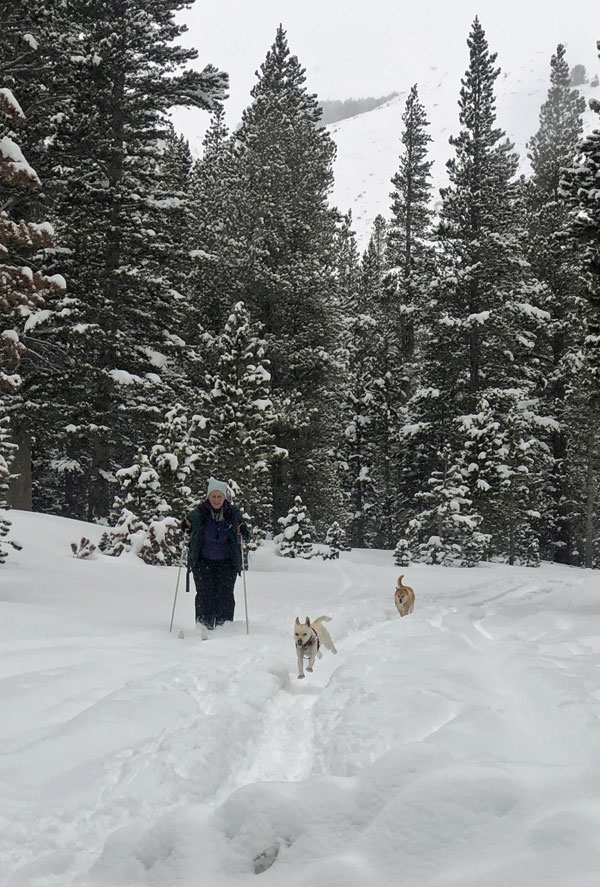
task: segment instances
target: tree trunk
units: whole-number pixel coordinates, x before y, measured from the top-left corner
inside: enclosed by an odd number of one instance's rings
[[[595,485],[596,487],[596,481],[594,467],[594,462],[596,435],[596,427],[597,417],[596,412],[592,407],[592,413],[590,427],[588,432],[586,457],[587,461],[586,492],[585,521],[585,543],[584,566],[587,568],[593,568],[594,542]]]
[[[9,470],[12,475],[17,475],[10,482],[8,493],[8,504],[13,508],[28,511],[32,511],[32,474],[31,439],[29,431],[24,425],[19,423],[14,429],[12,435],[12,441],[18,446]]]

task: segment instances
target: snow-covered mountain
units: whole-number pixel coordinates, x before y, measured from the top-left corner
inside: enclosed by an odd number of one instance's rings
[[[343,212],[352,210],[354,226],[361,248],[367,245],[373,221],[377,214],[389,215],[391,179],[398,167],[398,159],[402,149],[400,139],[403,128],[402,117],[411,84],[406,84],[397,98],[370,112],[332,124],[328,128],[338,148],[335,166],[335,184],[331,202]],[[546,99],[549,85],[549,57],[540,50],[530,62],[511,71],[502,71],[496,83],[498,125],[504,129],[521,157],[521,173],[529,171],[526,143],[537,130],[540,107]],[[418,83],[419,96],[426,109],[430,123],[432,171],[435,192],[447,182],[445,165],[453,150],[447,139],[459,131],[458,106],[460,81],[441,68],[431,68],[428,77]],[[598,115],[587,108],[584,123],[586,132],[598,125]],[[583,96],[600,98],[600,87],[594,88],[587,84],[579,89]]]

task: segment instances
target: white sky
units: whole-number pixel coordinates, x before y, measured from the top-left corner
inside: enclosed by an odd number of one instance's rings
[[[406,88],[435,68],[456,74],[457,82],[467,64],[466,38],[474,15],[479,15],[492,50],[497,52],[500,66],[520,65],[539,55],[539,64],[546,66],[558,42],[566,43],[571,65],[581,61],[593,70],[598,68],[595,40],[600,39],[600,10],[595,0],[583,0],[576,5],[556,0],[421,0],[409,7],[398,0],[307,0],[288,2],[280,0],[231,0],[225,5],[199,0],[183,16],[190,29],[185,39],[199,50],[198,67],[210,61],[230,74],[231,86],[228,110],[230,125],[235,125],[248,101],[255,74],[274,38],[279,22],[286,28],[292,53],[296,54],[307,71],[308,87],[322,98],[379,95]],[[203,129],[206,115],[192,111],[183,128],[192,140],[195,123]]]

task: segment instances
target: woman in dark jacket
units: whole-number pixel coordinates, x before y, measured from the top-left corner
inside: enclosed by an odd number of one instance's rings
[[[242,569],[242,555],[240,538],[248,541],[250,534],[239,509],[227,500],[228,487],[226,483],[211,477],[209,481],[206,500],[194,508],[183,523],[191,530],[188,558],[188,571],[193,573],[196,590],[195,606],[197,622],[210,629],[227,621],[233,621],[235,605],[234,590],[235,581]]]

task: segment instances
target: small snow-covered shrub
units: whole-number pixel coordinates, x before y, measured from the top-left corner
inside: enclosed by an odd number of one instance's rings
[[[98,547],[85,537],[82,537],[78,543],[72,542],[70,546],[74,557],[78,559],[89,559],[93,557]]]

